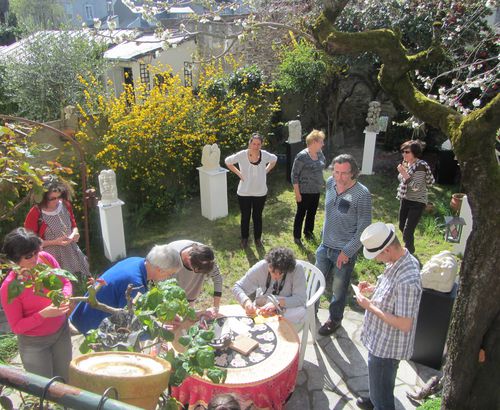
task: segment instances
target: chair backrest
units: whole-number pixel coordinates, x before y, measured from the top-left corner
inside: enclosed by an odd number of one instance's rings
[[[315,303],[318,300],[325,289],[325,279],[322,273],[319,268],[312,264],[306,261],[300,260],[296,261],[303,266],[305,274],[306,280],[306,294],[307,300],[306,307],[308,307]]]

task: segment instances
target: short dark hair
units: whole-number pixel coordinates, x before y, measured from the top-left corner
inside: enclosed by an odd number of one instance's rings
[[[193,271],[205,274],[209,273],[213,270],[215,262],[215,256],[213,250],[208,246],[200,244],[194,243],[191,247],[191,249],[189,253],[190,261]]]
[[[59,192],[61,195],[61,199],[71,201],[72,191],[71,187],[65,182],[56,176],[52,175],[44,177],[43,187],[44,193],[39,205],[43,208],[47,206],[50,193],[55,192]]]
[[[402,151],[405,149],[409,149],[414,156],[415,157],[419,159],[422,158],[423,150],[425,146],[423,142],[417,139],[418,140],[408,140],[401,144],[400,150]]]
[[[288,248],[282,247],[277,247],[272,249],[266,254],[265,259],[268,264],[272,266],[273,269],[277,270],[283,274],[289,273],[295,269],[296,263],[295,256],[292,250]]]
[[[357,179],[359,175],[359,168],[357,163],[355,159],[352,155],[348,154],[342,154],[337,156],[332,160],[331,167],[333,168],[335,164],[349,163],[350,165],[352,177],[353,179]]]
[[[13,230],[5,236],[2,251],[10,261],[17,263],[21,260],[22,257],[40,249],[43,240],[33,232],[22,227]]]

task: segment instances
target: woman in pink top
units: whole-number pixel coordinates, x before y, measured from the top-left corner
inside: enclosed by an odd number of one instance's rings
[[[7,234],[4,240],[3,252],[8,259],[20,267],[19,271],[11,270],[1,285],[0,291],[1,303],[11,329],[17,335],[19,351],[25,370],[49,378],[57,375],[63,377],[67,382],[69,365],[72,354],[72,349],[67,317],[69,303],[63,303],[58,307],[54,306],[49,298],[35,294],[33,287],[27,288],[19,295],[8,303],[8,287],[10,283],[30,273],[30,269],[41,263],[58,268],[59,266],[53,256],[40,250],[42,241],[36,234],[23,228],[18,228]],[[63,294],[68,298],[72,293],[72,286],[70,281],[61,277],[63,285]],[[45,294],[49,291],[44,289]]]

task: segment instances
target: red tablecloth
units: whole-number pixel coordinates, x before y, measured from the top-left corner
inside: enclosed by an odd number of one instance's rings
[[[218,394],[225,393],[231,393],[236,395],[240,402],[248,405],[253,403],[256,409],[261,409],[278,410],[283,409],[286,400],[294,390],[297,376],[299,356],[298,352],[289,367],[280,373],[270,378],[261,381],[248,384],[214,384],[197,377],[189,377],[178,387],[172,387],[172,396],[184,404],[189,404],[189,409],[193,409],[200,404],[206,408],[212,397]]]
[[[190,409],[194,409],[198,405],[206,406],[213,396],[223,393],[234,393],[245,408],[252,404],[258,409],[279,410],[283,408],[286,400],[294,390],[298,371],[299,353],[299,341],[297,333],[293,325],[284,319],[277,319],[267,323],[273,330],[277,338],[276,348],[272,354],[263,361],[255,365],[239,369],[229,368],[225,384],[216,384],[196,376],[189,377],[178,387],[173,387],[171,394],[184,405],[188,404]],[[226,315],[244,315],[244,311],[237,305],[221,306],[221,312]]]

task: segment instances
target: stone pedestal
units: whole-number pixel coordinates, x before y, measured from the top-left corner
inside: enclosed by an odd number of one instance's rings
[[[373,175],[373,163],[375,150],[375,146],[377,134],[376,132],[369,131],[365,130],[364,132],[365,136],[365,140],[363,154],[361,174],[364,175]]]
[[[122,210],[121,208],[125,203],[119,199],[110,203],[103,203],[103,201],[99,201],[98,205],[101,225],[101,230],[103,241],[104,251],[106,258],[112,262],[126,257],[126,249],[123,224]]]
[[[198,167],[200,182],[200,188],[201,210],[203,216],[210,220],[214,220],[228,215],[227,184],[227,169],[222,168],[207,170],[202,167]]]
[[[457,255],[461,254],[462,255],[464,254],[467,240],[472,230],[473,224],[472,214],[470,206],[467,199],[467,196],[465,195],[462,200],[459,216],[465,220],[465,224],[462,229],[462,234],[459,243],[456,243],[453,248],[453,253]]]

